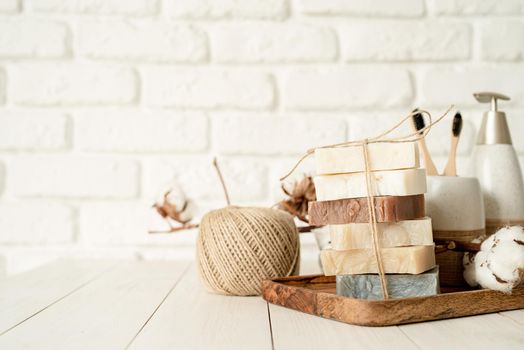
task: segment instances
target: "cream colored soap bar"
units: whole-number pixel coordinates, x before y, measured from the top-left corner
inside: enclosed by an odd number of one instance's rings
[[[426,178],[425,169],[409,169],[371,172],[371,194],[375,196],[402,196],[422,194],[426,192]],[[366,173],[353,173],[347,174],[316,176],[314,180],[316,191],[317,201],[335,200],[339,199],[363,197],[367,197],[366,177]]]
[[[414,220],[408,220],[391,223],[377,223],[377,228],[379,241],[379,245],[384,248],[406,246],[429,245],[433,245],[432,224],[430,217]],[[343,250],[373,248],[372,232],[369,223],[352,223],[340,225],[329,225],[332,250]]]
[[[436,265],[435,261],[434,246],[431,245],[427,246],[418,246],[387,248],[382,248],[381,251],[385,273],[398,273],[419,274],[431,269]],[[377,263],[372,249],[356,249],[344,251],[337,251],[329,249],[321,250],[321,260],[323,269],[326,276],[332,275],[378,273]]]
[[[368,145],[369,165],[371,171],[415,168],[419,168],[419,159],[418,148],[416,144],[412,142],[406,143],[373,143]],[[331,174],[361,172],[365,171],[365,164],[362,146],[351,146],[345,147],[319,148],[315,150],[315,161],[317,174]]]

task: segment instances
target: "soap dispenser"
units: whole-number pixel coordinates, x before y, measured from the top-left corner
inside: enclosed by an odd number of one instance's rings
[[[498,100],[508,101],[510,98],[502,94],[490,92],[473,93],[478,102],[491,104],[490,110],[484,113],[476,145],[473,151],[471,174],[479,179],[484,198],[486,223],[486,231],[488,235],[505,225],[524,225],[524,187],[521,170],[516,152],[512,145],[511,137],[504,112],[498,110]]]

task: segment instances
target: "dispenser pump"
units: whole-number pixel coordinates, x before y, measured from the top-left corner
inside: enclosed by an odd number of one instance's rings
[[[481,103],[491,103],[491,110],[484,113],[482,122],[478,137],[477,143],[478,145],[487,144],[512,144],[511,137],[506,120],[506,116],[504,112],[498,110],[498,100],[503,100],[507,101],[511,99],[507,96],[493,92],[479,92],[473,94],[477,101]]]

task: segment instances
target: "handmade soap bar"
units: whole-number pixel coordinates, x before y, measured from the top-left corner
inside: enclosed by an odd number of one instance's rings
[[[370,171],[402,169],[415,168],[419,168],[419,159],[418,148],[416,144],[412,142],[406,143],[372,143],[368,145],[368,151]],[[315,161],[317,174],[330,174],[360,172],[365,171],[364,155],[362,146],[358,146],[319,148],[315,149]]]
[[[433,268],[435,265],[434,245],[418,246],[386,248],[380,249],[385,273],[401,273],[418,274]],[[377,263],[372,249],[356,249],[344,251],[339,251],[328,249],[321,250],[321,259],[324,275],[356,274],[378,273]]]
[[[386,274],[387,286],[389,297],[393,299],[435,295],[439,293],[439,269],[436,267],[426,272],[418,275],[400,274]],[[380,276],[377,274],[365,274],[363,275],[338,275],[336,278],[336,286],[337,294],[351,298],[366,299],[383,299],[383,295]]]
[[[329,201],[319,201],[309,202],[309,220],[311,225],[320,226],[331,224],[366,223],[370,221],[367,198],[354,198]],[[425,216],[424,201],[424,195],[415,195],[411,196],[380,196],[374,198],[375,210],[377,222],[395,222],[403,220],[409,220],[421,218]]]
[[[370,194],[376,196],[384,196],[388,195],[395,196],[401,196],[421,194],[426,193],[426,174],[424,169],[415,169],[395,170],[371,172]],[[319,201],[361,197],[367,197],[366,174],[362,172],[358,173],[316,176],[314,180],[316,191],[316,196]]]
[[[391,223],[377,223],[377,228],[380,247],[386,248],[391,247],[419,245],[433,245],[432,225],[430,217],[426,217],[418,220],[408,220]],[[369,223],[353,223],[341,225],[329,225],[332,249],[337,250],[344,250],[368,248],[373,248],[373,242],[371,230]]]

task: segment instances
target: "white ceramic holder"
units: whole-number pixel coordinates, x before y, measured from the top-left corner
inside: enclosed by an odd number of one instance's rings
[[[427,176],[427,182],[426,205],[426,215],[432,218],[433,231],[475,231],[485,229],[485,215],[483,197],[478,179],[473,177],[441,176]]]

